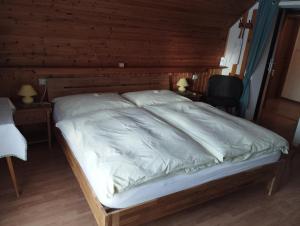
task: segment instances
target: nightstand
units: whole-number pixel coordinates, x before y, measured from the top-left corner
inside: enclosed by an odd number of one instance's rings
[[[198,101],[202,101],[203,97],[203,94],[190,91],[181,92],[177,91],[176,90],[176,94],[183,96],[193,101],[200,102]]]
[[[16,104],[16,111],[14,117],[15,124],[26,138],[29,144],[39,143],[43,142],[47,142],[50,150],[52,145],[51,140],[51,115],[52,109],[50,103],[34,103],[28,105],[20,104]]]

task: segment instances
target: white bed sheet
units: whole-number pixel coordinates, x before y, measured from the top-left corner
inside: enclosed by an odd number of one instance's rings
[[[89,165],[84,163],[82,154],[75,144],[72,140],[72,137],[68,137],[62,130],[62,133],[70,148],[74,156],[79,163],[86,177],[100,202],[104,205],[111,208],[124,208],[136,205],[157,198],[180,191],[218,179],[257,167],[278,161],[281,154],[279,151],[275,152],[245,161],[235,163],[225,162],[221,164],[201,170],[193,174],[186,174],[174,175],[155,180],[138,186],[129,190],[117,194],[110,198],[101,193],[101,182],[97,178],[97,174],[89,169]]]
[[[24,137],[23,136],[16,127],[13,120],[13,112],[15,109],[14,105],[11,102],[8,98],[0,98],[0,159],[1,157],[12,156],[17,157],[23,160],[27,160],[27,143]]]

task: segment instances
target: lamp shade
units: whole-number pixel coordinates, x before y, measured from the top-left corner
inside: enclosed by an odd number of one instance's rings
[[[21,89],[19,90],[18,95],[24,97],[31,97],[37,95],[37,93],[31,85],[22,85]]]
[[[187,78],[181,78],[177,83],[179,93],[180,92],[185,92],[186,90],[185,86],[186,87],[188,87],[188,83],[186,79]]]
[[[177,82],[177,86],[182,87],[188,87],[188,83],[186,79],[187,78],[182,78]]]

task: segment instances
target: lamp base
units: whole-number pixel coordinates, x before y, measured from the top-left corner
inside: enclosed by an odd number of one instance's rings
[[[186,88],[182,86],[179,86],[178,91],[181,92],[185,92],[186,90]]]
[[[22,98],[22,102],[25,104],[29,104],[33,103],[33,98],[30,96],[26,96]]]

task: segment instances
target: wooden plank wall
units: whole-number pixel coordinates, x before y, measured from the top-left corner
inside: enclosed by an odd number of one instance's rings
[[[181,66],[218,65],[220,58],[224,52],[228,29],[255,0],[190,0],[186,2],[179,0],[164,0],[160,1],[146,0],[49,0],[38,1],[28,0],[0,0],[0,66],[39,66],[66,67],[70,66],[111,67],[116,66],[119,61],[125,62],[129,67],[140,66]]]
[[[105,75],[111,78],[112,82],[115,78],[122,79],[132,79],[132,77],[137,76],[147,79],[149,74],[159,77],[164,76],[168,76],[170,79],[170,89],[176,89],[176,83],[181,77],[185,77],[191,79],[193,73],[199,74],[199,79],[192,83],[190,88],[198,91],[205,92],[208,78],[213,74],[219,73],[219,69],[212,69],[208,70],[204,68],[193,71],[189,69],[184,69],[189,72],[181,72],[174,69],[166,68],[167,69],[159,68],[148,68],[146,73],[144,68],[130,68],[125,69],[107,68],[106,69],[100,68],[37,68],[2,68],[0,71],[0,96],[7,96],[16,101],[21,100],[17,95],[17,93],[22,84],[27,83],[32,84],[37,91],[41,94],[45,88],[38,86],[38,78],[45,78],[82,77],[88,77],[101,76]]]
[[[0,78],[4,82],[32,82],[32,75],[28,74],[28,70],[18,68],[67,68],[116,68],[119,62],[124,62],[127,68],[144,68],[144,73],[149,73],[148,68],[180,68],[179,72],[188,73],[192,70],[183,70],[182,68],[207,68],[216,67],[223,55],[229,28],[256,0],[209,0],[190,0],[186,2],[179,0],[164,0],[160,1],[144,0],[46,0],[39,1],[33,0],[0,0],[0,70],[1,76],[8,76],[7,67],[13,68],[14,76],[9,79],[5,78]],[[3,82],[0,86],[2,90]]]

